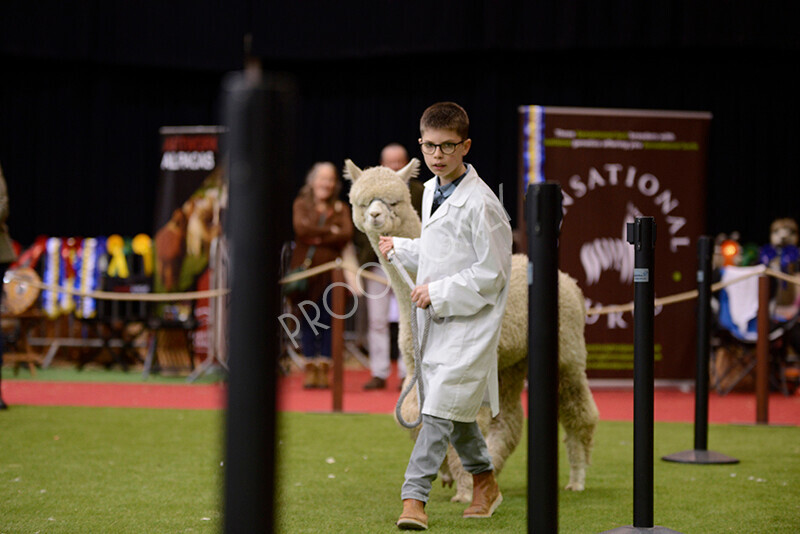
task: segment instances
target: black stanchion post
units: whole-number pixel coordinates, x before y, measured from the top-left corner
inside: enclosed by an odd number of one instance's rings
[[[711,236],[701,236],[698,241],[698,259],[697,282],[698,291],[697,308],[697,341],[696,364],[695,399],[694,449],[679,452],[664,456],[662,460],[681,463],[710,464],[719,464],[738,463],[738,459],[713,451],[707,451],[708,431],[708,405],[711,304],[712,266],[713,244]]]
[[[654,268],[655,226],[654,219],[641,217],[627,227],[627,241],[634,245],[634,443],[634,528],[653,528],[653,488],[654,378]]]
[[[529,270],[528,278],[529,286],[529,390],[528,406],[529,410],[528,485],[528,532],[545,533],[556,533],[558,529],[558,278],[558,237],[562,211],[561,188],[555,182],[530,185],[527,195]]]
[[[697,341],[696,364],[695,405],[695,421],[694,444],[695,450],[707,450],[708,418],[708,399],[710,332],[711,268],[713,248],[710,236],[701,236],[698,242],[698,263],[697,280],[698,290],[697,313]]]
[[[226,78],[223,89],[225,123],[229,126],[227,153],[229,168],[230,200],[227,225],[231,246],[230,364],[225,457],[224,533],[272,532],[275,467],[275,421],[277,358],[280,352],[279,325],[270,323],[280,315],[279,262],[281,244],[287,235],[290,213],[286,213],[287,186],[292,182],[289,164],[292,99],[293,92],[287,81],[275,78],[263,81],[237,73]]]
[[[653,217],[637,217],[634,223],[627,223],[627,239],[634,247],[634,479],[633,483],[634,497],[633,509],[634,522],[633,526],[620,527],[606,532],[619,533],[628,532],[671,533],[676,531],[663,527],[653,525],[654,491],[654,445],[654,294],[656,225]]]

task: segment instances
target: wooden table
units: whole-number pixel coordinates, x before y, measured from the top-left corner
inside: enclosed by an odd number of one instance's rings
[[[28,342],[28,337],[31,329],[40,324],[46,317],[39,309],[30,309],[18,315],[6,314],[1,315],[3,320],[14,320],[19,321],[18,335],[12,338],[6,338],[7,342],[3,356],[3,364],[13,364],[14,370],[14,376],[18,375],[21,365],[27,365],[32,376],[36,376],[36,367],[42,364],[42,356],[32,350]]]

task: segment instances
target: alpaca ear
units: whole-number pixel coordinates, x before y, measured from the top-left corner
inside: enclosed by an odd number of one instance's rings
[[[345,165],[343,171],[343,175],[345,179],[355,182],[359,178],[362,173],[362,169],[355,165],[350,159],[345,159]]]
[[[417,177],[419,173],[420,161],[416,158],[412,158],[410,162],[404,167],[396,172],[404,182],[408,183],[411,178]]]

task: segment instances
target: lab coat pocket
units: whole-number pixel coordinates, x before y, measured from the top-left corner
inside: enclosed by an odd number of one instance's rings
[[[448,317],[435,322],[432,321],[429,332],[429,337],[423,357],[430,362],[450,366],[459,361],[463,353],[464,341],[467,333],[466,328],[466,324],[455,317]]]

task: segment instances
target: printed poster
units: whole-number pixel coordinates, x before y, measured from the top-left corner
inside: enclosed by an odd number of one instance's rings
[[[697,238],[705,232],[705,209],[708,139],[711,114],[704,112],[576,108],[525,106],[520,108],[520,129],[521,207],[528,184],[545,181],[558,182],[562,189],[564,215],[559,243],[561,269],[577,279],[590,309],[633,302],[634,248],[626,240],[626,224],[641,215],[656,218],[655,291],[656,299],[696,289]],[[662,379],[693,379],[695,374],[696,338],[696,300],[655,307],[655,377]],[[632,378],[633,365],[633,314],[629,312],[587,316],[588,371],[591,378]]]
[[[162,150],[160,168],[161,172],[157,200],[154,245],[156,262],[154,288],[156,292],[178,292],[209,289],[208,271],[212,241],[222,234],[223,213],[227,205],[227,188],[221,146],[225,128],[218,126],[180,126],[160,128]],[[161,314],[164,319],[186,321],[193,315],[198,325],[194,335],[194,350],[196,355],[205,355],[208,351],[208,334],[209,300],[185,301],[162,306]]]

